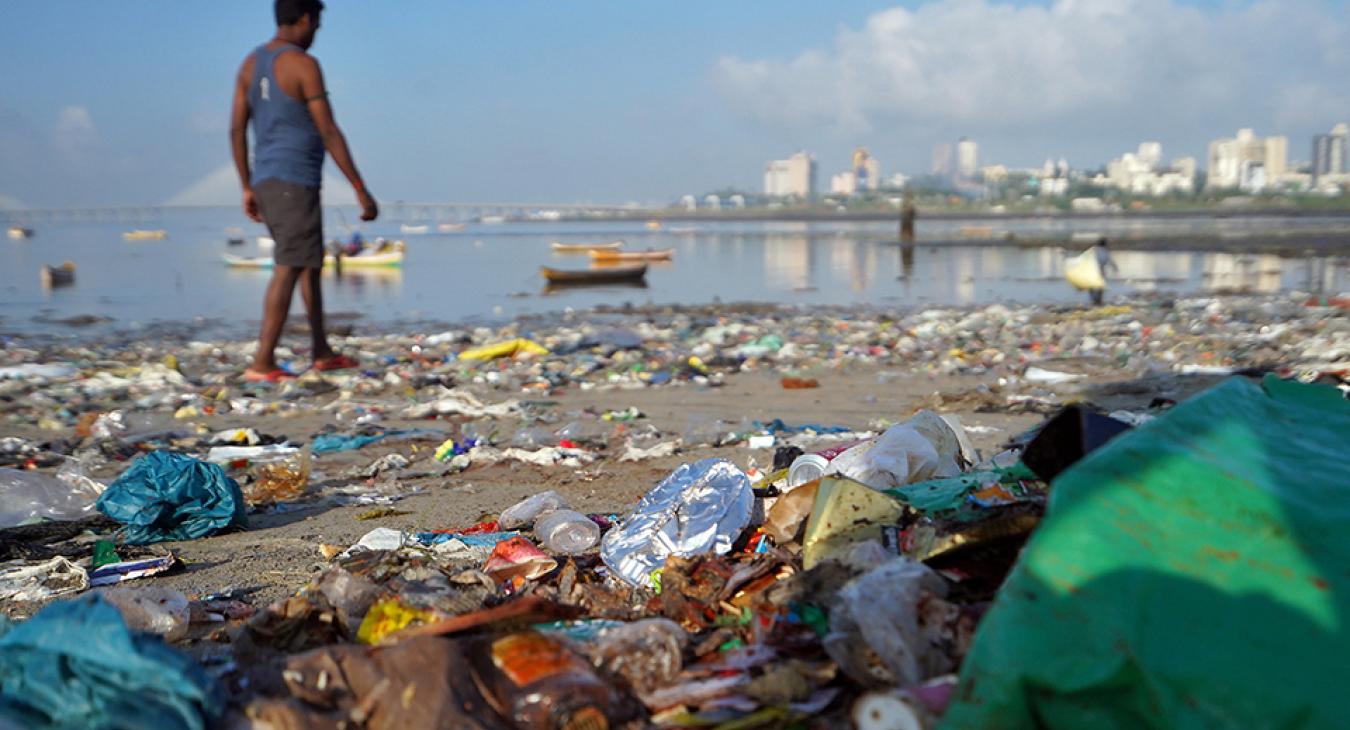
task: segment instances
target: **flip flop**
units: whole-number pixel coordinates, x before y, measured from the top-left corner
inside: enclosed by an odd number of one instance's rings
[[[342,354],[335,354],[335,355],[319,360],[314,361],[312,368],[317,371],[332,371],[350,369],[359,367],[359,362],[354,359]]]
[[[257,383],[265,382],[272,383],[295,379],[297,376],[281,368],[276,368],[266,373],[259,373],[255,371],[245,370],[243,376],[245,381]]]

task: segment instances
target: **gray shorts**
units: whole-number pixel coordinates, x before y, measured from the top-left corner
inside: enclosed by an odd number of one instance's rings
[[[274,179],[259,181],[254,187],[255,195],[265,222],[275,243],[274,254],[274,265],[307,268],[322,268],[324,252],[319,188],[303,186],[295,183]]]

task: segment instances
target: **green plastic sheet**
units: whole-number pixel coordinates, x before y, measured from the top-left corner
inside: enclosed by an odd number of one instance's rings
[[[911,507],[930,516],[949,516],[970,506],[969,496],[986,485],[994,482],[1020,490],[1020,483],[1024,481],[1034,482],[1039,478],[1028,468],[1019,462],[1009,467],[964,474],[959,476],[919,482],[885,490],[888,494]],[[966,517],[974,517],[982,512],[976,509],[968,509]]]
[[[1153,421],[1120,436],[1074,465],[1053,482],[1047,514],[981,625],[963,667],[960,685],[942,726],[948,728],[1276,728],[1343,727],[1346,721],[1345,688],[1350,643],[1350,406],[1335,389],[1269,380],[1263,387],[1234,378],[1179,405]]]
[[[116,608],[94,593],[76,599],[52,603],[28,621],[16,624],[0,620],[0,724],[28,728],[59,729],[101,728],[108,730],[202,730],[224,710],[222,690],[190,658],[165,645],[158,637],[130,632]]]
[[[122,537],[126,543],[136,545],[163,541],[196,539],[235,527],[247,528],[246,504],[239,486],[221,467],[173,452],[157,451],[141,456],[98,498],[96,506],[102,513],[123,524]]]

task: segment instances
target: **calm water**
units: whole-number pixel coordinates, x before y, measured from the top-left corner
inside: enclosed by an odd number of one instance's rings
[[[358,313],[373,323],[490,319],[603,304],[705,303],[717,300],[809,304],[938,305],[1004,302],[1070,302],[1084,299],[1061,279],[1065,256],[1079,248],[1034,248],[919,244],[907,252],[880,239],[894,230],[892,224],[776,223],[706,224],[649,232],[641,224],[563,223],[476,225],[456,234],[403,235],[395,221],[364,226],[366,238],[382,235],[408,241],[404,269],[354,272],[324,278],[328,311]],[[241,334],[255,328],[269,272],[230,270],[220,262],[222,253],[256,254],[254,237],[266,231],[229,210],[175,212],[160,220],[130,224],[49,224],[28,241],[0,241],[0,332],[72,334],[132,330],[156,323],[201,319],[204,334]],[[1200,252],[1152,253],[1120,251],[1115,254],[1123,280],[1112,283],[1109,294],[1145,291],[1188,293],[1245,291],[1267,293],[1290,289],[1335,293],[1350,289],[1345,259],[1283,259],[1278,256]],[[538,267],[587,268],[588,257],[553,255],[549,241],[594,241],[624,239],[630,249],[674,247],[674,262],[650,268],[647,288],[576,289],[546,294]],[[1077,228],[1123,236],[1208,230],[1219,224],[1245,230],[1253,221],[1232,223],[1185,219],[1147,223],[1035,221],[1002,223],[996,233],[1069,235]],[[39,266],[67,260],[78,264],[76,285],[45,293],[39,285]],[[134,227],[167,229],[167,241],[123,242],[120,233]],[[111,317],[112,323],[77,330],[53,321],[83,315]],[[932,222],[921,230],[926,237],[958,236],[960,223]],[[242,227],[246,246],[226,249],[226,227]],[[346,232],[330,211],[329,236]],[[291,312],[302,312],[298,296]]]

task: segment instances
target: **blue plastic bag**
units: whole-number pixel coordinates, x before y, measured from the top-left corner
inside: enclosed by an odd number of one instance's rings
[[[24,728],[115,728],[121,730],[202,730],[224,710],[222,689],[190,658],[165,645],[158,637],[130,632],[117,609],[94,593],[76,599],[52,603],[28,621],[16,624],[0,621],[0,719]]]
[[[145,544],[163,541],[196,539],[235,527],[247,528],[246,506],[240,487],[221,467],[173,452],[156,451],[139,458],[100,496],[96,504],[101,513],[125,525],[121,534],[127,544]]]

